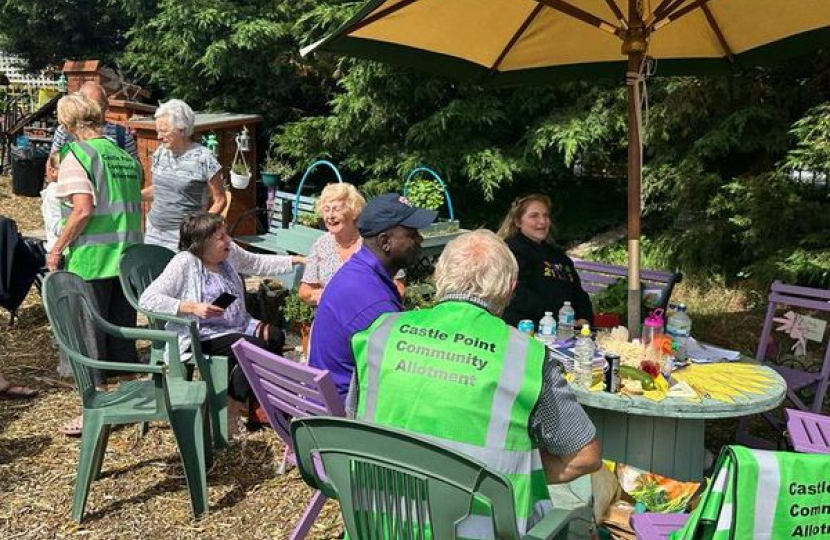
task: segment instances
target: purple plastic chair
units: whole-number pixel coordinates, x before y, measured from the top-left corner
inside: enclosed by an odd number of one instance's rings
[[[808,453],[830,454],[830,417],[818,414],[790,409],[785,409],[785,415],[787,419],[787,431],[793,447],[797,452]]]
[[[282,474],[288,466],[296,466],[296,461],[289,426],[291,419],[312,416],[345,416],[345,412],[329,372],[310,367],[268,352],[243,340],[239,340],[232,347],[236,357],[256,397],[266,414],[271,426],[284,443],[285,449],[278,473]],[[315,491],[303,515],[288,540],[300,540],[304,538],[318,516],[327,499],[321,492]]]
[[[830,290],[788,285],[776,280],[771,286],[768,307],[755,358],[761,362],[768,360],[776,310],[787,308],[802,308],[802,310],[818,311],[830,313]],[[787,382],[787,397],[799,410],[820,413],[830,382],[830,344],[825,336],[824,344],[826,348],[821,369],[815,373],[788,366],[781,366],[768,363],[769,367],[779,373]],[[738,427],[737,440],[743,444],[760,448],[771,447],[769,441],[751,435],[746,431],[747,419],[742,417]],[[776,429],[783,429],[782,423],[765,412],[764,416]],[[814,391],[812,401],[806,402],[798,393],[806,390]]]
[[[631,524],[638,540],[665,540],[671,532],[678,530],[684,526],[690,514],[641,513],[632,515],[631,520]]]

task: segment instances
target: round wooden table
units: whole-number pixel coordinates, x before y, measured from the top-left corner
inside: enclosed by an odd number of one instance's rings
[[[593,392],[572,386],[574,393],[596,426],[598,439],[602,447],[603,458],[623,463],[682,481],[701,481],[704,477],[704,424],[706,419],[740,417],[764,412],[778,407],[786,395],[786,381],[774,371],[766,366],[757,366],[769,374],[774,382],[764,394],[754,394],[735,398],[735,404],[704,398],[700,402],[672,397],[656,402],[641,396],[631,396],[600,391]]]

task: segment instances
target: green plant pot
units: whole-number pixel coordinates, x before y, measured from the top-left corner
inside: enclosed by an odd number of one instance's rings
[[[279,181],[279,177],[276,173],[262,172],[261,177],[262,183],[267,187],[275,187]]]

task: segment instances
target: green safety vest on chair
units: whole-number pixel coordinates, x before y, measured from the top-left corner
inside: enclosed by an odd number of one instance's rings
[[[740,446],[727,446],[721,453],[710,485],[684,527],[668,536],[672,540],[781,540],[798,539],[817,540],[830,539],[830,455],[753,450]]]
[[[143,242],[142,228],[141,193],[142,172],[140,164],[116,144],[105,138],[97,138],[82,142],[74,142],[64,146],[61,151],[62,158],[70,151],[84,168],[96,194],[96,202],[93,212],[79,237],[68,246],[66,252],[67,270],[87,280],[117,277],[120,255],[131,245]],[[62,213],[64,223],[71,212],[71,208],[63,204]]]
[[[512,485],[519,533],[524,535],[552,506],[539,452],[528,433],[529,418],[541,392],[545,352],[542,344],[519,332],[482,308],[466,302],[446,301],[431,309],[382,315],[366,330],[355,335],[352,342],[359,388],[358,418],[420,434],[434,442],[484,462],[507,477]],[[460,523],[457,530],[459,538],[490,540],[494,534],[487,506],[483,503],[473,505],[472,515]]]

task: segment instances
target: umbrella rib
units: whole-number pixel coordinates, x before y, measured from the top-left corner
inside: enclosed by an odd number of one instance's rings
[[[657,19],[654,24],[654,30],[669,23],[679,19],[691,12],[701,7],[711,0],[696,0],[691,3],[673,12],[667,13]]]
[[[408,6],[413,3],[419,0],[403,0],[395,5],[391,6],[365,18],[357,23],[349,29],[348,33],[351,34],[369,25],[382,18]]]
[[[606,21],[563,0],[536,0],[540,3],[555,10],[559,11],[576,19],[607,32],[616,35],[620,35],[621,29]]]
[[[734,62],[734,55],[725,38],[718,24],[707,5],[701,5],[701,9],[706,17],[707,21],[711,27],[715,34],[726,56],[730,62]]]
[[[544,6],[539,2],[519,28],[513,35],[494,63],[489,70],[488,76],[496,72],[507,55],[512,49],[525,31],[533,21]]]
[[[672,12],[685,2],[687,0],[663,0],[657,7],[653,12],[652,17],[657,20],[661,20],[664,16],[669,14]]]
[[[627,22],[622,12],[614,0],[606,0],[606,2],[613,13],[617,18],[623,26],[627,26]]]

